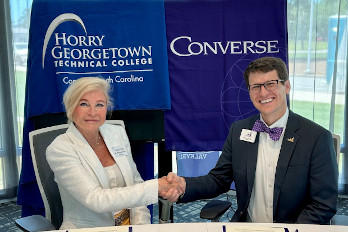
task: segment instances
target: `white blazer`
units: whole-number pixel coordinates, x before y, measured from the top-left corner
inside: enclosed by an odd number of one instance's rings
[[[72,122],[66,133],[58,136],[46,150],[46,156],[49,164],[55,175],[55,180],[58,185],[61,197],[63,208],[63,222],[60,229],[82,228],[91,227],[111,226],[114,225],[113,212],[117,212],[123,209],[130,208],[130,224],[150,224],[150,215],[146,205],[153,204],[158,201],[158,183],[157,179],[147,181],[143,181],[132,158],[129,140],[123,127],[115,125],[111,125],[105,124],[100,127],[100,132],[108,149],[119,167],[126,183],[126,187],[122,187],[110,188],[108,178],[100,161],[91,147]]]

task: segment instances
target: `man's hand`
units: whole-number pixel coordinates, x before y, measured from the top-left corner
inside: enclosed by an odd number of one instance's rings
[[[166,199],[172,202],[176,202],[180,196],[184,194],[186,187],[186,183],[184,179],[185,178],[180,177],[175,174],[171,172],[166,176],[168,177],[163,177],[158,180],[159,186],[159,195],[165,199]]]

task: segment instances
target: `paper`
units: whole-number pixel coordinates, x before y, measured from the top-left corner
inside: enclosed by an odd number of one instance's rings
[[[251,226],[240,226],[226,225],[228,226],[223,226],[223,232],[283,232],[285,231],[284,228],[274,227],[269,227]]]
[[[133,232],[133,228],[130,226],[117,226],[113,227],[109,227],[93,228],[87,228],[83,229],[83,231],[83,232]],[[69,230],[69,232],[75,232],[73,231],[80,232],[82,231],[81,229],[71,229],[73,230]]]

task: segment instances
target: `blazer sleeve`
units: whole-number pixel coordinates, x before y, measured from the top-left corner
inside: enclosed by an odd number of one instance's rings
[[[309,177],[309,193],[308,202],[298,217],[296,223],[306,223],[325,224],[329,222],[336,212],[338,192],[338,177],[337,158],[334,150],[331,133],[325,129],[318,138],[313,151],[310,164]]]
[[[150,224],[151,222],[151,217],[149,211],[149,209],[145,206],[139,206],[141,207],[136,207],[131,209],[130,212],[131,220],[131,224],[135,225],[144,224]],[[130,163],[132,171],[133,171],[134,179],[134,184],[143,183],[144,181],[142,178],[132,157],[131,148],[129,140],[125,130],[122,127],[122,137],[124,142],[126,146],[127,153],[129,154]],[[157,198],[158,192],[158,184],[151,190],[155,190],[155,193],[153,193],[150,191],[144,194],[150,194],[148,195],[154,194],[156,195],[156,201],[158,201],[158,196]]]
[[[93,171],[89,168],[87,163],[78,155],[79,151],[74,146],[65,135],[59,137],[47,148],[46,153],[47,160],[55,175],[55,179],[60,188],[64,188],[72,197],[85,207],[95,212],[109,212],[121,210],[127,208],[132,208],[144,206],[151,204],[156,203],[158,199],[158,180],[151,180],[140,183],[136,183],[132,186],[120,187],[109,189],[103,188],[97,178]],[[136,170],[136,176],[140,174]],[[133,168],[136,164],[132,164]]]

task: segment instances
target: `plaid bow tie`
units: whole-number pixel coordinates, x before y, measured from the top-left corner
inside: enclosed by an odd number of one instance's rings
[[[252,130],[258,132],[264,132],[268,133],[271,139],[275,141],[278,141],[282,133],[283,129],[282,127],[269,128],[269,127],[264,124],[261,120],[257,120],[254,125]]]

